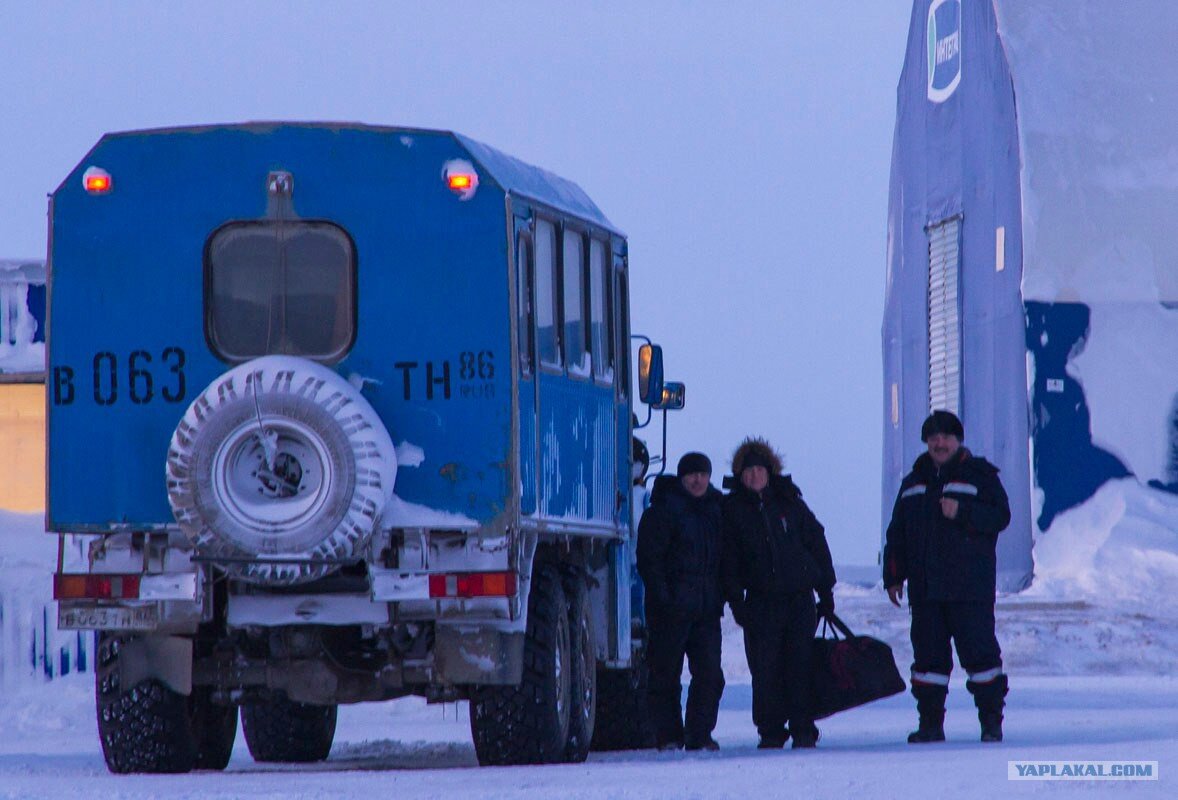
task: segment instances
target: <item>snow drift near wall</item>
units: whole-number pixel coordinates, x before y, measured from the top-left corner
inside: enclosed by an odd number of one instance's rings
[[[1142,486],[1132,478],[1107,482],[1087,503],[1058,515],[1047,534],[1040,537],[1034,549],[1035,581],[1027,596],[1060,599],[1088,599],[1150,605],[1178,595],[1178,533],[1171,526],[1178,513],[1178,496]]]

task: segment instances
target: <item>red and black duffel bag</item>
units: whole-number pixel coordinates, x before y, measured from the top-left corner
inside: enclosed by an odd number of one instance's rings
[[[899,672],[889,645],[873,637],[856,635],[836,616],[832,614],[823,619],[821,632],[814,641],[812,669],[812,680],[814,719],[820,719],[841,711],[902,692],[907,687]]]

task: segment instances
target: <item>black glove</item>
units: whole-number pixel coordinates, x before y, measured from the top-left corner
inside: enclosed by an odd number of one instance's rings
[[[820,618],[829,618],[834,614],[835,606],[833,595],[830,591],[819,593],[819,597],[816,609],[817,616]]]

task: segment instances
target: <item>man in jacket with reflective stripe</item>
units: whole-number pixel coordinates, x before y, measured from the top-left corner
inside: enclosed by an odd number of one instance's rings
[[[952,664],[951,641],[956,645],[959,660],[969,677],[966,686],[976,700],[983,742],[1001,741],[1004,700],[1008,686],[995,633],[996,540],[1010,522],[1009,504],[996,467],[962,447],[963,425],[955,414],[938,409],[925,420],[921,432],[928,451],[917,458],[911,472],[903,479],[886,534],[883,579],[890,601],[898,607],[907,581],[911,619],[911,638],[914,655],[911,683],[920,718],[918,729],[908,736],[909,743],[944,741],[945,702]]]

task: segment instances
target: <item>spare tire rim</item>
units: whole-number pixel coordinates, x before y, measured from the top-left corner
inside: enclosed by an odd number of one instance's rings
[[[287,417],[262,416],[244,423],[231,432],[217,449],[213,461],[212,488],[223,511],[241,526],[279,535],[313,517],[323,506],[330,495],[332,476],[329,451],[321,437],[309,427]]]

